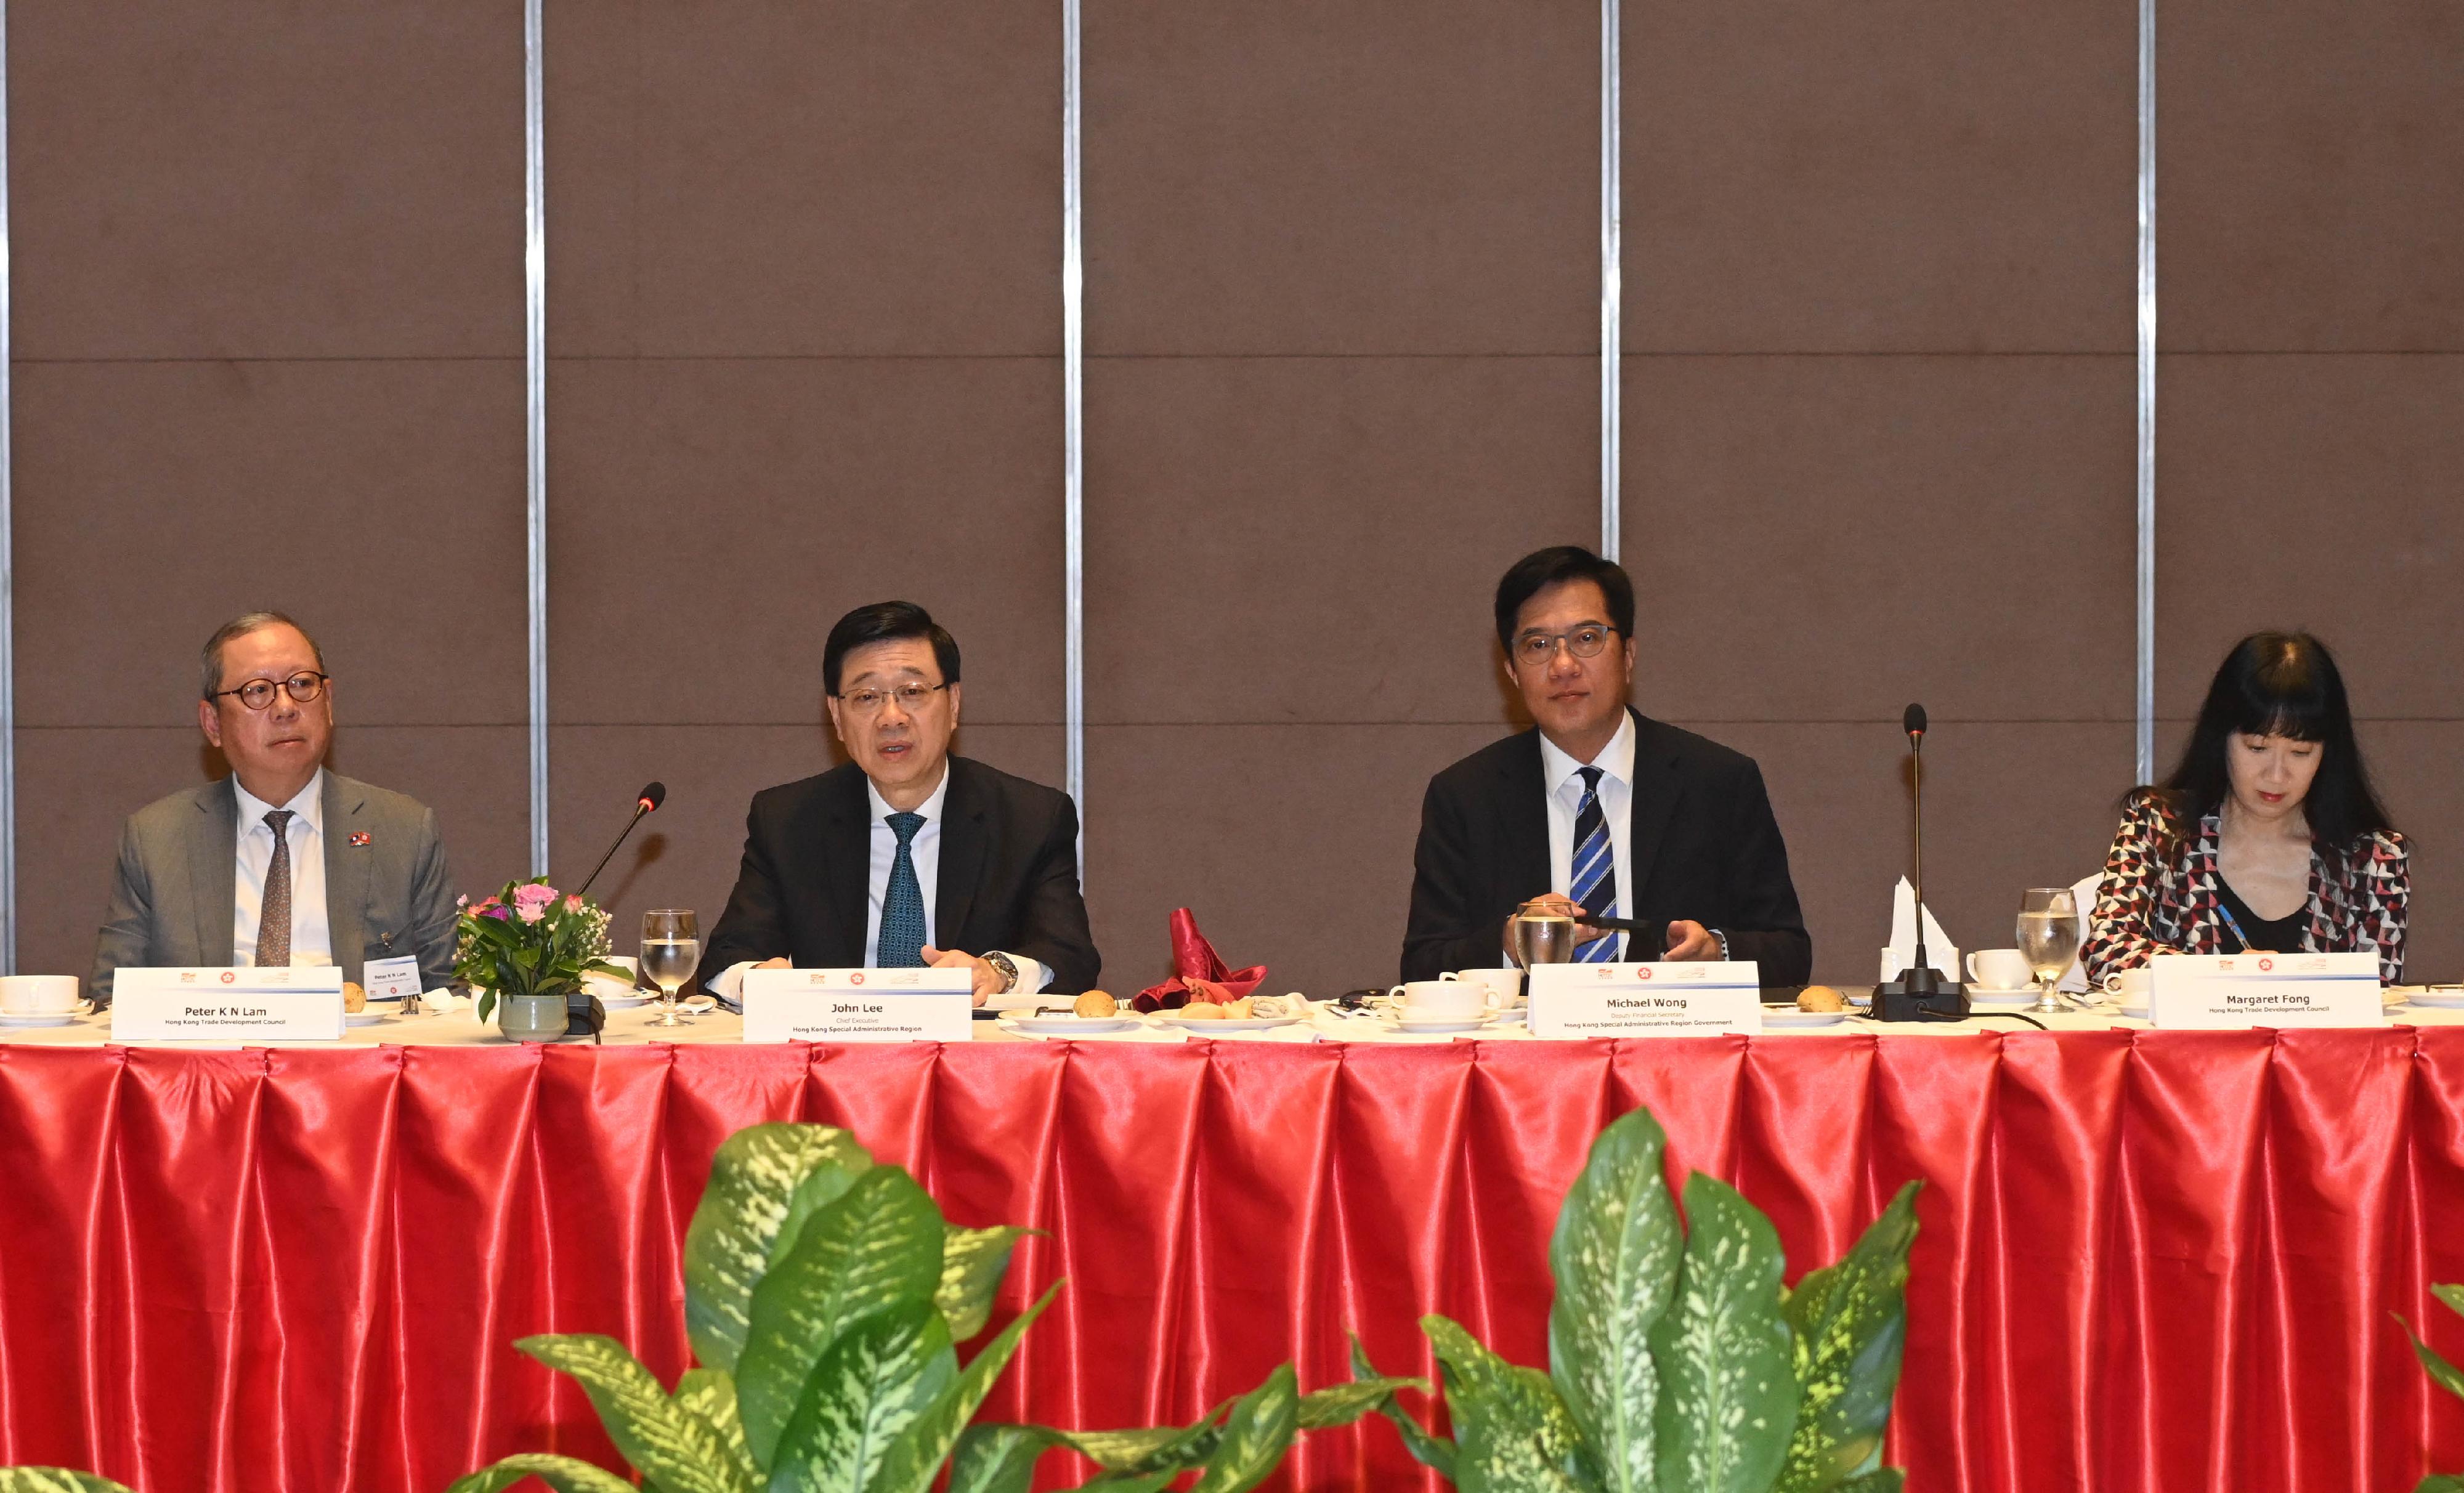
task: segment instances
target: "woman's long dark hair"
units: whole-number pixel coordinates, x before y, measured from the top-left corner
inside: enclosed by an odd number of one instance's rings
[[[2320,765],[2302,807],[2316,845],[2339,859],[2354,851],[2365,835],[2393,830],[2387,815],[2376,796],[2355,737],[2345,688],[2330,651],[2319,639],[2307,633],[2258,632],[2242,639],[2231,651],[2213,678],[2182,757],[2170,775],[2151,789],[2181,823],[2219,811],[2231,791],[2226,754],[2233,735],[2277,736],[2321,744]]]

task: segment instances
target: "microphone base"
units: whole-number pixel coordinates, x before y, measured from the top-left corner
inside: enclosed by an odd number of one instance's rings
[[[1870,1013],[1877,1021],[1891,1021],[1966,1020],[1971,1012],[1964,985],[1926,966],[1903,970],[1897,978],[1877,986]]]

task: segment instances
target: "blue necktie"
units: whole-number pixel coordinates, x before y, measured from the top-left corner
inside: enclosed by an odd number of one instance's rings
[[[1584,780],[1584,791],[1576,812],[1573,829],[1574,847],[1571,882],[1573,897],[1588,913],[1616,916],[1617,891],[1613,847],[1596,790],[1602,770],[1587,766],[1578,770]],[[1607,962],[1614,958],[1617,938],[1613,933],[1578,946],[1573,956],[1577,962]]]
[[[912,842],[925,823],[924,817],[912,811],[889,814],[885,820],[897,837],[897,846],[887,885],[876,950],[876,968],[912,968],[923,966],[921,952],[927,933],[924,904],[912,855]]]

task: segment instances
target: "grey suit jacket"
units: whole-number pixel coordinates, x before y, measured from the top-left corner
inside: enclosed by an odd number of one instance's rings
[[[231,780],[228,778],[159,800],[129,817],[123,828],[109,903],[88,988],[98,1003],[110,1000],[114,972],[121,966],[228,966],[234,956],[237,808]],[[344,778],[327,770],[321,797],[327,910],[334,959],[349,980],[362,981],[364,959],[417,955],[425,988],[438,988],[451,979],[456,909],[434,812],[404,795]]]

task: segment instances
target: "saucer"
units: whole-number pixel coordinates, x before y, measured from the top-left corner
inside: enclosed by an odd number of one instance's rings
[[[1034,1014],[1021,1012],[1005,1014],[1000,1024],[1015,1031],[1039,1036],[1070,1036],[1118,1032],[1132,1029],[1140,1023],[1135,1015],[1120,1015],[1112,1017],[1083,1018],[1072,1013]]]
[[[0,1026],[16,1027],[52,1027],[70,1024],[77,1021],[78,1014],[75,1011],[58,1012],[0,1013]]]
[[[2009,1007],[2032,1004],[2038,999],[2038,992],[2033,988],[1995,988],[1971,985],[1966,989],[1971,1005]]]
[[[1416,1034],[1443,1034],[1472,1031],[1488,1024],[1492,1018],[1485,1014],[1477,1017],[1460,1018],[1415,1018],[1397,1016],[1387,1018],[1383,1023],[1391,1030]]]
[[[1845,1021],[1851,1013],[1844,1011],[1812,1011],[1766,1008],[1761,1015],[1764,1027],[1819,1027],[1836,1025]]]
[[[1176,1010],[1158,1013],[1155,1019],[1160,1023],[1199,1034],[1221,1031],[1259,1031],[1294,1024],[1303,1019],[1297,1016],[1238,1019],[1191,1019],[1180,1016]]]
[[[2430,986],[2409,996],[2406,1002],[2418,1007],[2450,1009],[2464,1008],[2464,987],[2449,986]]]
[[[2150,1019],[2150,1004],[2145,1000],[2134,1002],[2124,1000],[2117,1002],[2117,1011],[2122,1017],[2143,1020]]]
[[[362,1012],[345,1012],[345,1024],[354,1027],[370,1025],[394,1020],[394,1012],[364,1008]]]
[[[629,995],[613,996],[601,992],[593,992],[604,1007],[612,1010],[636,1008],[649,1003],[657,998],[649,992],[637,991]]]

